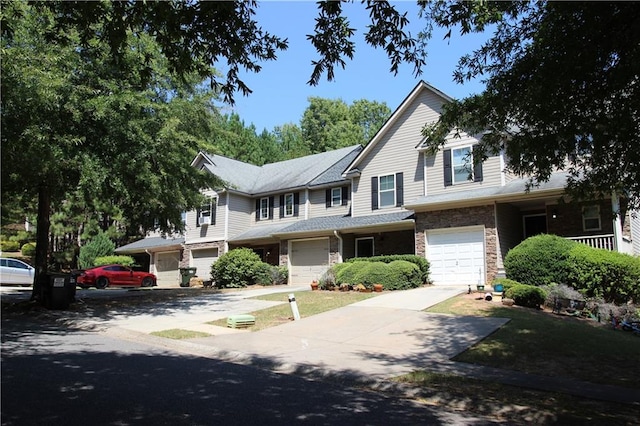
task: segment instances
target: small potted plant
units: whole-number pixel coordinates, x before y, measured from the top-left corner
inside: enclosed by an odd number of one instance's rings
[[[383,290],[383,285],[379,283],[375,283],[377,284],[373,284],[373,288],[374,292],[382,292]]]
[[[313,280],[311,283],[311,287],[312,291],[314,291],[318,290],[319,286],[319,284],[317,280]]]

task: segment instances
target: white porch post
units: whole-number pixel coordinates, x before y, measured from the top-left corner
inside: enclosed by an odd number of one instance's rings
[[[616,251],[620,251],[623,245],[622,234],[621,221],[620,214],[621,216],[619,201],[617,194],[613,193],[611,198],[612,208],[612,212],[614,213],[613,222],[613,231],[615,246]]]

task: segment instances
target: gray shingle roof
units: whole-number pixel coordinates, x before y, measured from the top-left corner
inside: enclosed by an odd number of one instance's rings
[[[231,238],[229,238],[228,242],[236,242],[254,240],[258,239],[271,238],[272,234],[276,233],[282,229],[286,228],[289,224],[274,224],[270,225],[257,225],[250,228],[244,232]]]
[[[353,146],[275,163],[266,164],[260,167],[248,164],[221,156],[206,154],[211,163],[206,165],[209,171],[228,183],[231,188],[251,195],[256,194],[274,192],[298,187],[311,186],[343,181],[341,174],[344,169],[362,149],[360,145]]]
[[[115,253],[126,253],[143,252],[149,249],[155,249],[163,247],[168,247],[174,246],[178,247],[182,245],[185,240],[183,237],[175,238],[153,237],[148,237],[115,249]]]
[[[415,206],[424,206],[454,202],[462,200],[470,200],[488,198],[499,198],[519,194],[526,195],[526,187],[528,179],[515,179],[504,186],[497,186],[485,188],[476,188],[465,191],[447,192],[436,195],[431,195],[419,197],[405,204],[406,207],[411,208]],[[541,191],[559,190],[565,187],[567,180],[568,174],[564,173],[556,173],[551,175],[549,181],[540,183],[538,187],[532,187],[529,192],[534,193]]]
[[[331,216],[314,218],[296,222],[274,234],[279,235],[293,233],[297,233],[313,231],[323,231],[344,230],[403,223],[413,223],[414,219],[413,212],[404,211],[393,213],[354,217],[348,216]]]

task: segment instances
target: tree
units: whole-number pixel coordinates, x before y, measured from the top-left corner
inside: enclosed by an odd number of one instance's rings
[[[484,92],[446,106],[439,121],[425,127],[424,131],[432,151],[438,150],[451,131],[464,131],[471,134],[485,133],[481,140],[482,149],[486,152],[505,150],[508,160],[508,167],[516,173],[533,176],[533,183],[547,180],[554,169],[565,168],[571,174],[567,190],[580,199],[620,194],[627,198],[631,207],[640,207],[640,150],[638,144],[640,129],[640,4],[636,2],[595,3],[588,2],[438,2],[434,4],[427,4],[432,24],[450,28],[459,26],[462,33],[482,31],[489,25],[495,25],[495,32],[483,47],[461,59],[455,78],[460,84],[471,77],[483,75],[488,83]]]
[[[151,228],[171,232],[181,227],[181,212],[198,206],[201,201],[199,189],[216,184],[212,176],[190,167],[190,163],[208,129],[211,112],[211,93],[197,89],[198,79],[186,74],[179,80],[172,79],[153,39],[141,33],[127,32],[128,48],[118,57],[112,57],[109,47],[96,38],[81,38],[74,30],[56,31],[54,15],[46,8],[32,7],[22,2],[3,3],[2,26],[2,197],[38,201],[36,276],[33,297],[38,295],[40,280],[47,268],[51,213],[74,194],[79,194],[91,212],[96,200],[119,207],[126,217],[118,224],[130,235],[143,234]]]

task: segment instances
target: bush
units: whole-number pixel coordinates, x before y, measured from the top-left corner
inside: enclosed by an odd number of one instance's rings
[[[362,269],[370,262],[362,261],[355,261],[357,262],[344,263],[345,267],[338,267],[336,274],[336,279],[339,284],[346,283],[353,285],[360,283],[355,279],[361,269]],[[333,266],[337,268],[337,265]]]
[[[24,244],[21,248],[22,255],[27,257],[31,257],[35,256],[36,252],[36,244],[31,242]]]
[[[354,277],[355,283],[351,284],[362,284],[369,289],[373,288],[373,284],[380,283],[385,287],[392,281],[386,264],[382,262],[365,262]]]
[[[362,258],[353,258],[346,261],[349,262],[377,262],[390,263],[394,261],[401,260],[410,262],[416,265],[420,272],[421,285],[429,282],[429,270],[430,266],[428,261],[423,257],[415,255],[384,255],[382,256],[377,256]]]
[[[318,288],[322,290],[334,290],[337,284],[337,280],[336,275],[333,268],[329,268],[321,277],[318,283],[319,284]]]
[[[130,256],[120,255],[112,255],[108,256],[102,256],[95,258],[93,263],[95,267],[105,265],[116,264],[125,266],[130,267],[134,267],[135,263],[134,259]]]
[[[87,269],[95,266],[94,262],[97,257],[100,257],[113,255],[115,249],[115,245],[104,232],[100,232],[90,241],[87,244],[80,248],[78,263],[80,269]]]
[[[212,266],[211,271],[211,275],[215,286],[219,288],[240,288],[254,284],[258,281],[262,281],[266,280],[265,275],[266,271],[265,264],[255,252],[248,248],[238,248],[230,251],[221,256]]]
[[[536,285],[547,285],[553,283],[567,283],[567,262],[571,249],[578,243],[553,235],[542,234],[526,239],[507,253],[504,262],[507,277],[523,284]]]
[[[505,291],[505,297],[513,299],[516,305],[532,308],[539,308],[545,302],[546,294],[542,288],[536,286],[523,284],[512,285],[508,290]]]
[[[402,260],[396,260],[389,263],[381,262],[359,261],[340,264],[345,266],[334,265],[333,270],[336,274],[336,283],[341,284],[346,283],[352,285],[362,284],[368,288],[377,283],[382,284],[384,289],[389,290],[399,290],[419,287],[423,284],[422,277],[423,276],[418,266],[414,263]]]
[[[517,282],[517,281],[506,278],[495,278],[492,284],[492,287],[495,287],[496,284],[502,284],[503,286],[503,293],[507,291],[507,290],[515,285],[521,285],[521,283]]]
[[[621,303],[626,303],[630,301],[640,302],[640,259],[626,254],[600,249],[592,248],[582,244],[578,244],[571,249],[567,263],[567,280],[570,285],[582,291],[589,297],[602,297],[606,302]]]
[[[385,285],[384,288],[388,290],[403,290],[412,288],[416,288],[424,284],[423,278],[423,274],[418,266],[414,263],[402,260],[397,260],[388,264],[387,267],[389,270],[392,278],[392,282]]]
[[[3,252],[16,252],[20,250],[20,246],[19,242],[15,241],[6,240],[2,240],[1,242],[0,240],[0,250]]]
[[[255,270],[254,283],[262,285],[278,285],[285,284],[288,279],[288,269],[283,266],[276,266],[260,261],[260,263],[255,266]]]

